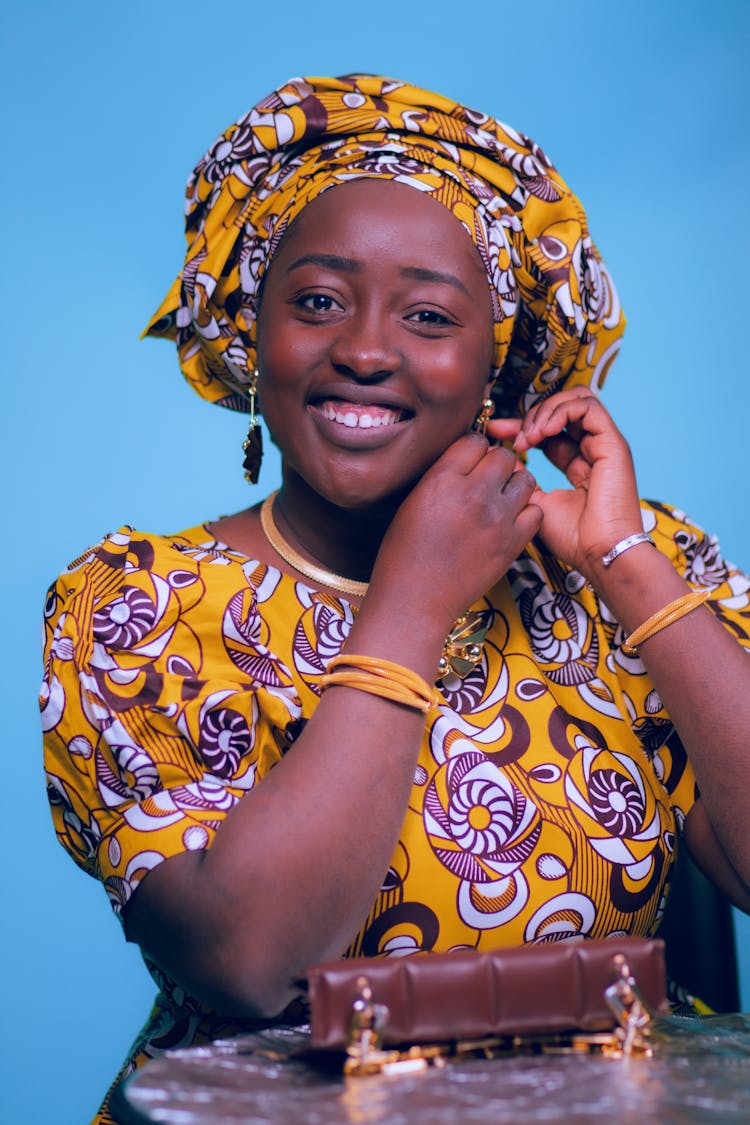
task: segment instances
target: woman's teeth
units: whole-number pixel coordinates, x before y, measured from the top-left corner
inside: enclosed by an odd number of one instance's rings
[[[330,402],[321,403],[320,409],[325,418],[351,428],[368,428],[391,425],[399,421],[401,412],[378,406],[364,406],[357,404],[334,404]]]

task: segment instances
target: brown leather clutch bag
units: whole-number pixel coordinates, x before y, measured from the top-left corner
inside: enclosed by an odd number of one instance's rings
[[[664,942],[655,939],[619,938],[600,941],[574,941],[480,952],[466,949],[442,954],[422,953],[400,958],[351,958],[315,965],[306,975],[311,1011],[311,1046],[326,1049],[343,1049],[349,1043],[353,1006],[361,994],[364,980],[370,989],[373,1003],[387,1006],[388,1016],[381,1033],[383,1045],[438,1042],[506,1035],[521,1036],[545,1035],[574,1030],[595,1031],[610,1029],[616,1024],[611,1001],[618,974],[616,956],[623,955],[642,998],[653,1011],[667,1011]]]

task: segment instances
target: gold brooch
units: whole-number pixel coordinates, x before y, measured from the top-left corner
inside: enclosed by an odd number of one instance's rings
[[[484,642],[490,625],[490,615],[480,612],[467,612],[458,619],[447,637],[438,666],[438,678],[442,680],[452,674],[462,680],[481,662]]]

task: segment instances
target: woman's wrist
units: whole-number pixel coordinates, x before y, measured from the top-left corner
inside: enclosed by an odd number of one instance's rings
[[[656,543],[649,533],[642,531],[638,531],[618,539],[610,549],[602,555],[600,560],[603,567],[608,568],[615,562],[615,560],[627,551],[641,544],[647,543],[656,548]]]
[[[645,539],[619,555],[607,566],[600,559],[587,577],[597,594],[629,635],[651,615],[661,609],[670,601],[690,591],[690,586],[674,567],[670,559]]]
[[[445,640],[453,624],[453,618],[445,625],[442,621],[444,614],[435,614],[430,607],[409,600],[402,589],[389,597],[382,596],[372,586],[359,610],[346,645],[350,650],[395,661],[411,669],[432,684],[435,679]]]

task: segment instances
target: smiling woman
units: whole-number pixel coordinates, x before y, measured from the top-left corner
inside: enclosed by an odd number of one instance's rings
[[[316,960],[362,953],[381,956],[653,932],[662,915],[680,835],[708,875],[743,909],[750,907],[750,782],[745,733],[750,723],[750,583],[683,514],[660,503],[639,502],[628,445],[595,395],[617,350],[624,323],[614,287],[590,238],[584,212],[544,153],[527,138],[478,112],[391,79],[353,76],[290,81],[225,132],[199,164],[188,185],[187,262],[148,330],[176,341],[185,377],[209,402],[262,412],[282,457],[282,489],[251,508],[170,537],[122,528],[74,563],[49,593],[43,710],[50,795],[59,837],[77,862],[104,883],[129,940],[139,943],[161,991],[127,1064],[132,1069],[162,1049],[301,1015],[293,980]],[[522,461],[537,446],[564,475],[559,490],[542,491]],[[260,453],[252,419],[248,453]]]
[[[490,389],[492,326],[489,283],[478,253],[464,228],[443,205],[403,184],[364,180],[324,192],[300,215],[277,251],[265,283],[258,327],[259,398],[270,433],[284,453],[284,512],[289,523],[300,524],[317,494],[344,510],[369,509],[375,504],[394,513],[402,498],[437,457],[470,427]],[[332,549],[325,529],[316,527],[315,542],[308,543],[316,558],[325,560]],[[339,558],[338,567],[350,574],[356,560]],[[372,567],[372,558],[364,562],[366,578]]]

